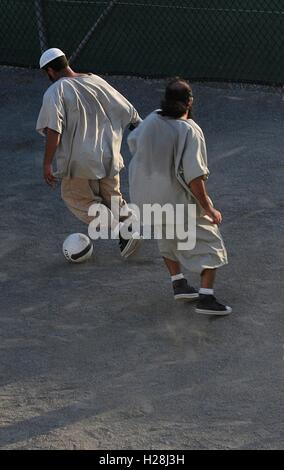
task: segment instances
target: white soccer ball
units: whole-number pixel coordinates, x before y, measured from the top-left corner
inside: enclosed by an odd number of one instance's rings
[[[65,257],[69,262],[76,263],[81,263],[85,261],[90,258],[93,252],[93,245],[89,237],[81,233],[76,233],[69,235],[66,239],[63,244],[63,253]]]

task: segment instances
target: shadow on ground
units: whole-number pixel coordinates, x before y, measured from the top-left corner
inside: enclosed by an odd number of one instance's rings
[[[2,105],[0,160],[2,181],[0,250],[1,316],[0,446],[4,449],[218,449],[283,448],[283,438],[280,391],[283,387],[283,290],[283,184],[281,176],[283,144],[283,100],[281,92],[267,88],[206,84],[194,84],[195,116],[207,136],[211,174],[209,189],[216,206],[222,210],[224,216],[223,233],[229,252],[230,264],[220,272],[216,289],[218,296],[234,306],[232,318],[210,319],[195,315],[193,306],[174,304],[169,281],[154,241],[147,242],[135,260],[122,262],[115,240],[95,242],[95,254],[91,261],[81,266],[73,266],[66,263],[61,253],[62,242],[69,233],[87,230],[68,213],[59,197],[59,190],[51,191],[42,183],[41,168],[43,141],[33,131],[43,92],[48,84],[39,72],[1,68],[0,96]],[[158,106],[164,82],[112,77],[108,80],[129,98],[144,116]],[[126,170],[122,179],[123,191],[128,194]],[[130,157],[124,142],[123,151],[127,165]],[[192,281],[198,286],[198,278],[193,276]]]

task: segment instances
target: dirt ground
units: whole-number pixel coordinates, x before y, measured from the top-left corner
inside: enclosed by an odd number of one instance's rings
[[[230,264],[219,272],[215,294],[235,309],[231,317],[215,319],[196,315],[193,305],[174,303],[170,281],[159,254],[155,241],[146,241],[136,258],[126,262],[121,259],[116,241],[96,241],[93,259],[83,265],[70,265],[64,259],[61,250],[62,242],[68,234],[78,231],[86,233],[87,228],[69,214],[60,198],[59,188],[52,192],[42,181],[43,141],[34,129],[43,93],[49,83],[39,71],[0,68],[1,136],[0,154],[1,184],[0,281],[1,285],[0,424],[0,449],[283,449],[283,380],[284,360],[283,311],[283,190],[284,106],[282,90],[262,87],[221,84],[194,84],[195,118],[206,134],[211,175],[207,186],[217,208],[222,210],[224,218],[222,231],[228,250]],[[143,117],[158,106],[164,82],[109,76],[109,81],[133,102]],[[124,194],[128,194],[127,171],[123,172],[122,183]],[[131,157],[124,142],[123,152],[126,165]],[[198,286],[198,276],[188,276],[193,284]]]

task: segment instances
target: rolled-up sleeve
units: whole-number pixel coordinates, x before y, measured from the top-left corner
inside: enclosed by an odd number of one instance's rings
[[[203,176],[207,179],[209,175],[209,170],[207,166],[207,158],[206,147],[205,142],[203,137],[198,135],[194,129],[190,128],[188,132],[183,153],[181,163],[184,179],[187,184],[188,184],[193,180],[201,176]]]
[[[43,98],[43,101],[41,109],[37,120],[36,129],[41,135],[45,135],[47,127],[48,128],[60,133],[61,135],[65,126],[65,113],[63,100],[58,89],[51,94],[48,89]]]

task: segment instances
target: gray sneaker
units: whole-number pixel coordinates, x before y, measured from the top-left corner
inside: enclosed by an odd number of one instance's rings
[[[174,298],[176,300],[191,301],[196,300],[199,298],[199,294],[197,290],[194,288],[188,285],[188,283],[186,279],[181,279],[173,282]]]
[[[228,315],[232,312],[232,308],[228,306],[226,306],[217,301],[217,299],[212,295],[208,295],[200,294],[198,303],[196,306],[196,312],[199,313],[207,315],[214,315],[223,316]]]
[[[141,237],[135,238],[131,237],[130,239],[124,239],[120,233],[119,238],[119,244],[121,255],[123,258],[127,258],[135,254],[140,247],[143,242],[143,238]],[[137,234],[133,234],[134,236]]]

